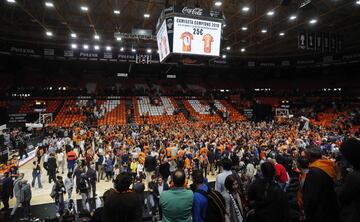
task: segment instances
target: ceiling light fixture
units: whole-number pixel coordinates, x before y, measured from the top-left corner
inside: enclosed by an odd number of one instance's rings
[[[358,5],[360,5],[360,0],[357,0],[356,3]]]
[[[86,6],[82,6],[80,7],[82,11],[87,12],[88,11],[88,7]]]
[[[149,18],[150,16],[150,14],[146,13],[144,14],[144,18]]]
[[[106,51],[111,51],[112,47],[111,49],[111,46],[106,46]]]
[[[266,29],[262,29],[261,32],[263,33],[267,33],[267,30]]]
[[[94,48],[95,50],[99,50],[101,48],[97,45],[95,45]]]
[[[50,31],[46,31],[46,35],[49,36],[53,36],[53,33]]]
[[[132,48],[131,50],[132,52],[136,52],[136,49]]]
[[[121,13],[119,12],[121,11],[117,10],[112,11],[115,13],[113,14],[119,15]]]
[[[226,59],[226,55],[222,55],[222,58],[225,59]]]
[[[297,19],[297,16],[295,15],[293,15],[288,18],[291,20],[293,20]]]
[[[216,1],[215,4],[215,6],[220,7],[222,4],[222,2],[220,1]]]
[[[152,53],[152,49],[147,49],[147,53]]]
[[[96,34],[95,36],[94,34],[94,39],[99,40],[100,38],[100,36]]]
[[[284,36],[286,34],[284,32],[280,32],[279,34],[280,36]]]
[[[245,48],[241,48],[241,52],[245,52]]]
[[[230,45],[229,47],[228,45],[226,48],[227,51],[230,51],[231,49]]]
[[[7,0],[8,3],[16,3],[16,1],[14,0]]]
[[[53,8],[54,6],[55,5],[51,2],[45,2],[45,6],[49,8]]]
[[[71,44],[71,48],[74,49],[78,48],[77,47],[77,45],[75,44]]]
[[[244,6],[242,9],[243,12],[247,12],[251,9],[247,6]]]
[[[268,12],[267,13],[268,16],[273,16],[274,15],[274,11],[270,11]]]
[[[311,24],[313,24],[317,23],[317,20],[316,19],[312,19],[308,22]]]
[[[71,33],[71,37],[73,38],[77,38],[77,34],[75,33]]]
[[[245,31],[248,29],[248,28],[244,26],[243,28],[242,26],[242,30]]]
[[[121,41],[123,39],[121,37],[117,37],[116,39],[117,41]]]
[[[83,49],[88,50],[89,48],[90,47],[86,44],[84,44],[83,47]]]
[[[124,51],[124,47],[121,47],[120,50],[121,51],[123,52]]]

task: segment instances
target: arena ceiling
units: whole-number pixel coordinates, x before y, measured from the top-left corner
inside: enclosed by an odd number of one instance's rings
[[[134,48],[139,50],[156,49],[156,42],[147,40],[117,40],[114,36],[114,32],[131,33],[133,28],[150,29],[155,35],[155,28],[159,15],[164,8],[170,5],[196,6],[206,9],[215,9],[223,11],[226,19],[223,35],[222,53],[235,57],[282,56],[287,55],[314,54],[314,52],[299,50],[297,44],[297,37],[300,30],[319,32],[325,32],[338,33],[344,37],[344,51],[358,51],[360,47],[360,0],[313,0],[306,6],[299,8],[300,4],[306,0],[292,0],[286,5],[281,5],[281,0],[225,0],[219,1],[209,0],[77,0],[0,0],[0,39],[23,42],[44,43],[58,45],[69,45],[74,42],[81,44],[97,45],[104,47],[108,45],[118,48]],[[99,35],[99,39],[94,39],[95,35]],[[312,19],[314,24],[309,24]]]

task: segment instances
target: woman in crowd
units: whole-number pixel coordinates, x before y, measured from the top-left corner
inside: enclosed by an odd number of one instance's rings
[[[237,180],[235,176],[234,175],[230,175],[226,177],[225,182],[225,186],[226,190],[223,191],[222,194],[225,200],[226,211],[227,213],[225,216],[225,222],[243,222],[244,220],[245,215],[240,196],[239,185]]]

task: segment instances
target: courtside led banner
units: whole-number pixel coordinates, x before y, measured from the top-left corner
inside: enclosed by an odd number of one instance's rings
[[[173,47],[173,53],[188,54],[211,56],[220,56],[221,29],[221,23],[217,22],[188,18],[178,17],[174,17],[174,24]]]
[[[167,33],[166,20],[165,20],[159,30],[157,34],[157,42],[159,53],[159,59],[161,63],[170,53],[170,49],[168,35]]]

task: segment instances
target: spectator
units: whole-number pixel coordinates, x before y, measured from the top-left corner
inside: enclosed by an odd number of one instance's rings
[[[33,177],[31,185],[34,189],[36,178],[38,182],[38,184],[39,189],[43,188],[42,187],[41,180],[41,170],[39,162],[35,161],[33,161],[33,165],[32,176]]]
[[[16,210],[19,206],[21,202],[21,182],[24,177],[24,174],[22,173],[20,173],[18,178],[14,180],[14,187],[13,192],[16,199],[16,202],[11,212],[10,217],[13,217],[16,211]]]
[[[86,171],[86,176],[87,176],[90,186],[91,192],[92,190],[93,198],[95,198],[97,196],[96,191],[96,185],[97,177],[95,169],[95,165],[93,163],[88,169],[87,173]]]
[[[334,163],[330,160],[322,159],[322,155],[319,147],[312,145],[307,147],[305,152],[306,156],[310,163],[309,167],[309,171],[307,175],[304,183],[303,192],[303,201],[306,221],[315,221],[320,222],[325,221],[327,222],[338,221],[339,217],[338,212],[338,206],[336,194],[334,188],[334,182],[336,178]]]
[[[2,188],[0,192],[0,196],[3,203],[4,207],[2,210],[8,211],[9,207],[9,199],[11,195],[12,197],[12,181],[10,177],[8,172],[5,172],[1,182],[2,182]]]
[[[208,190],[208,186],[204,183],[204,179],[203,175],[201,171],[197,170],[198,171],[194,171],[192,175],[194,184],[194,190],[193,213],[193,222],[205,222],[208,202],[207,194]]]
[[[153,214],[154,215],[158,206],[158,202],[157,193],[158,193],[157,188],[157,180],[156,175],[151,175],[151,180],[148,184],[148,197],[147,199],[149,214]]]
[[[56,162],[55,155],[54,153],[51,153],[49,158],[48,159],[48,163],[47,168],[48,166],[49,183],[53,182],[52,181],[56,182],[56,174],[57,166]]]
[[[162,216],[163,222],[191,222],[192,220],[193,193],[189,190],[184,189],[185,179],[185,172],[182,170],[176,170],[173,176],[173,181],[174,187],[170,190],[162,192],[160,196],[160,204],[162,211],[163,215]]]
[[[64,167],[65,163],[64,158],[64,154],[62,150],[63,149],[59,149],[57,152],[57,156],[56,154],[57,160],[57,164],[58,168],[57,171],[58,173],[60,168],[63,175],[64,173]]]
[[[31,192],[31,187],[27,180],[21,180],[20,182],[21,186],[20,197],[20,201],[23,208],[23,213],[24,217],[19,220],[24,220],[26,221],[30,219],[30,202],[32,197]]]
[[[221,193],[223,196],[225,200],[226,211],[227,213],[225,216],[225,222],[240,222],[244,221],[244,212],[241,199],[240,196],[239,189],[239,185],[237,179],[234,175],[230,175],[226,177],[225,182],[225,186],[226,190],[225,190]]]
[[[150,151],[149,150],[148,154],[145,159],[144,166],[145,172],[146,182],[149,182],[151,179],[151,174],[152,176],[155,172],[157,164],[155,157],[152,156]]]
[[[282,190],[285,190],[286,186],[287,183],[289,179],[288,174],[284,166],[276,161],[276,156],[275,152],[271,152],[269,155],[268,160],[270,162],[274,165],[275,169],[275,179],[279,185]]]
[[[67,162],[68,172],[74,172],[75,162],[77,159],[77,155],[72,148],[71,149],[67,154]]]
[[[133,178],[133,182],[135,182],[135,178],[137,177],[137,173],[138,161],[134,158],[133,157],[131,164],[130,162],[130,167]]]
[[[355,222],[359,220],[360,216],[360,202],[359,198],[360,194],[360,164],[359,160],[360,152],[360,140],[355,138],[350,138],[341,145],[340,151],[349,163],[353,166],[353,170],[349,173],[345,179],[344,183],[339,193],[340,209],[340,222]]]
[[[131,174],[124,172],[116,177],[114,184],[114,189],[110,191],[111,193],[105,201],[104,204],[104,213],[105,211],[104,221],[107,222],[119,221],[124,222],[138,222],[142,221],[142,213],[139,207],[141,204],[137,194],[131,190],[129,188],[132,182]]]
[[[141,206],[142,211],[140,212],[143,212],[145,200],[145,193],[144,195],[145,186],[143,182],[142,184],[142,179],[138,177],[136,177],[135,180],[135,182],[133,186],[133,190],[135,191],[139,198]]]
[[[85,173],[83,173],[82,175],[81,173],[81,178],[79,182],[79,192],[82,198],[82,204],[83,210],[84,212],[88,212],[90,211],[89,200],[89,195],[90,187],[89,182],[87,178]]]
[[[66,192],[68,195],[68,200],[70,200],[72,195],[73,187],[74,186],[73,181],[72,173],[70,171],[67,175],[67,178],[65,178],[64,187],[65,185]]]
[[[276,222],[287,222],[290,220],[289,211],[289,206],[286,194],[280,188],[275,181],[275,169],[273,164],[269,162],[265,162],[261,164],[261,168],[262,178],[255,179],[253,183],[251,183],[248,189],[248,197],[250,205],[254,210],[255,212],[248,213],[250,216],[249,221]]]
[[[63,180],[61,176],[59,176],[58,175],[57,180],[53,186],[50,196],[55,200],[56,211],[56,215],[58,218],[63,214],[65,210],[64,195],[66,193],[66,189],[64,185]]]
[[[216,178],[215,186],[215,190],[221,193],[222,192],[225,190],[224,186],[225,180],[228,175],[232,174],[231,167],[232,167],[232,163],[231,160],[227,159],[223,159],[222,162],[222,164],[223,172],[217,175]]]

